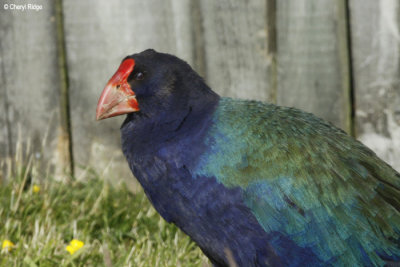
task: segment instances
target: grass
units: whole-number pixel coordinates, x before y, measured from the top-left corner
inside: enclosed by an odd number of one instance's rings
[[[0,183],[0,245],[5,240],[11,240],[15,245],[9,252],[4,248],[0,255],[0,266],[146,266],[208,266],[208,261],[197,246],[185,235],[174,226],[165,222],[152,207],[142,191],[133,194],[123,183],[111,185],[93,173],[89,173],[83,181],[61,182],[50,178],[42,179],[35,177],[29,169],[20,168],[13,177],[6,182]],[[73,239],[84,241],[84,246],[71,256],[66,250],[66,246]],[[33,190],[34,186],[39,186],[39,193]]]

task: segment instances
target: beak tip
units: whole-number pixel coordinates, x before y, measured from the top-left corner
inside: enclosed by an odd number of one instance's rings
[[[98,108],[101,107],[99,103],[98,106],[98,107],[96,111],[96,121],[100,121],[100,120],[104,119],[104,110],[102,108]]]
[[[105,118],[103,114],[96,114],[96,121],[99,121],[105,119]]]

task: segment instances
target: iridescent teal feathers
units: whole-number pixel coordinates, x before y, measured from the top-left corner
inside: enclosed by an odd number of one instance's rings
[[[400,221],[400,176],[369,149],[345,133],[313,115],[296,109],[280,107],[253,101],[245,101],[222,98],[214,115],[213,123],[205,141],[208,148],[198,163],[196,171],[198,175],[216,177],[218,181],[230,188],[239,187],[243,189],[246,204],[252,211],[266,232],[277,231],[287,235],[300,246],[310,248],[324,262],[346,266],[353,266],[362,262],[367,265],[383,265],[382,258],[394,260],[399,259]]]

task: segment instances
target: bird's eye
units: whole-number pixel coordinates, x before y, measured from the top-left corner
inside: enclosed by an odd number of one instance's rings
[[[134,80],[143,80],[144,78],[144,73],[142,72],[138,72],[134,74]]]

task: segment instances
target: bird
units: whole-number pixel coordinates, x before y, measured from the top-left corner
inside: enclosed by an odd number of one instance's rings
[[[235,99],[218,95],[207,84],[186,62],[173,55],[148,49],[142,52],[125,57],[101,93],[96,110],[96,119],[100,120],[120,115],[127,115],[120,129],[122,150],[132,172],[143,188],[146,195],[156,210],[167,222],[175,224],[196,243],[214,266],[397,266],[400,262],[400,174],[377,156],[374,152],[342,130],[310,113],[291,107],[285,107],[253,100]]]

